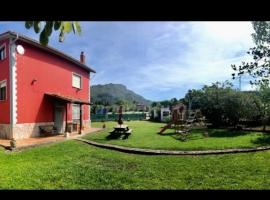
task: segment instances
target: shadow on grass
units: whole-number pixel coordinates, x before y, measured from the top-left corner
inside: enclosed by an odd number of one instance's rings
[[[270,134],[263,134],[262,137],[260,137],[252,141],[252,143],[257,144],[259,146],[261,146],[270,145]]]
[[[174,131],[170,132],[164,133],[158,133],[159,135],[164,136],[170,136],[179,134]]]
[[[107,140],[111,140],[118,139],[121,137],[121,134],[113,133],[115,134],[110,134],[107,136],[106,137]]]
[[[226,130],[212,129],[208,129],[207,131],[209,135],[209,137],[233,137],[242,136],[250,134],[251,133],[243,131],[235,130]]]
[[[251,133],[247,131],[243,131],[231,129],[192,129],[190,133],[186,136],[184,136],[180,134],[173,131],[172,131],[165,133],[160,134],[160,135],[165,136],[169,136],[174,139],[176,140],[183,141],[195,140],[207,138],[220,138],[222,137],[227,138],[240,136],[244,136],[250,134],[252,134]],[[262,141],[257,141],[258,142],[263,142],[263,141],[268,142],[267,138]],[[269,136],[269,143],[270,141],[270,134]]]
[[[204,130],[205,129],[195,129],[190,131],[192,132],[187,133],[187,135],[175,132],[174,129],[170,129],[172,130],[169,132],[159,134],[161,133],[157,133],[162,136],[170,136],[172,139],[180,141],[184,141],[185,142],[191,140],[195,140],[204,138],[202,134]]]
[[[111,140],[124,139],[122,140],[129,139],[127,138],[131,135],[129,134],[127,134],[115,133],[110,133],[107,137],[106,135],[106,140]]]

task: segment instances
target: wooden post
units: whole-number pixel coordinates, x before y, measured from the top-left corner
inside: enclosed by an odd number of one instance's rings
[[[79,134],[82,134],[82,122],[83,124],[82,115],[82,104],[80,104],[80,121]]]
[[[68,104],[66,101],[66,105],[65,108],[66,114],[65,119],[66,117],[66,122],[65,125],[66,123],[65,130],[65,137],[69,137],[68,128]]]

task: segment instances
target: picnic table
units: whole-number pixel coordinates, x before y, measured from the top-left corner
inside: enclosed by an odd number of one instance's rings
[[[117,134],[121,135],[124,134],[126,136],[130,134],[131,134],[132,130],[133,129],[131,129],[126,125],[119,125],[112,127],[115,129],[109,133],[113,134]]]

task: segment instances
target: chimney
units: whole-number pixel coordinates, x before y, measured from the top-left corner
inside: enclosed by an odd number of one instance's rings
[[[83,64],[85,64],[85,56],[83,50],[80,55],[80,62]]]

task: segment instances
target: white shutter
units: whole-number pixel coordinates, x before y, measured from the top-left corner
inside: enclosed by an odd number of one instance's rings
[[[77,120],[80,119],[80,106],[76,104],[73,104],[72,107],[72,118],[73,120]]]
[[[77,88],[81,88],[81,77],[75,74],[73,74],[72,81],[72,86]]]

